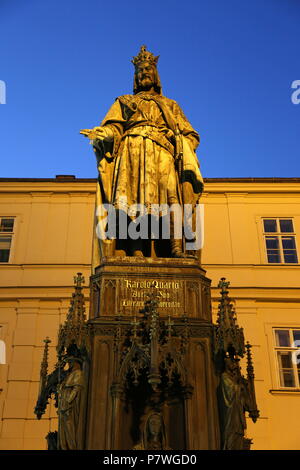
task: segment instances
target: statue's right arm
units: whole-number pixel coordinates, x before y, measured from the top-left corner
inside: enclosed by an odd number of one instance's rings
[[[126,123],[126,118],[123,113],[123,107],[119,99],[116,100],[109,110],[107,114],[103,120],[101,124],[101,129],[105,129],[106,135],[105,140],[98,140],[94,141],[94,147],[96,142],[96,147],[104,149],[104,153],[106,153],[106,148],[114,159],[117,155],[121,140],[124,133],[124,126]]]
[[[123,115],[123,110],[119,99],[116,100],[107,113],[100,126],[92,129],[84,129],[79,132],[88,137],[99,155],[107,155],[109,152],[114,158],[117,154],[121,139],[124,132],[124,124],[126,123],[126,119]]]

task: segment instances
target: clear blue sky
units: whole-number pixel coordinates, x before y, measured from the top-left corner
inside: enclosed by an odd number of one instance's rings
[[[97,173],[93,153],[87,139],[79,134],[79,129],[98,125],[117,95],[132,92],[133,65],[129,61],[145,43],[150,51],[160,56],[159,69],[165,95],[177,101],[201,137],[201,143],[197,153],[204,177],[233,177],[300,176],[300,106],[291,103],[291,83],[300,78],[300,0],[154,0],[147,2],[116,0],[0,0],[0,80],[5,81],[7,89],[7,104],[0,106],[0,133],[1,177],[53,177],[57,174],[73,174],[79,177],[95,177]]]

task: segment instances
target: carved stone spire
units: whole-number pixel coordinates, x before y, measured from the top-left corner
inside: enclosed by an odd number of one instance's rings
[[[48,359],[49,347],[49,343],[51,343],[51,341],[48,336],[47,336],[44,341],[45,344],[44,347],[43,359],[41,363],[40,376],[40,391],[44,386],[46,382],[48,371]]]
[[[245,346],[246,350],[247,364],[247,378],[250,379],[254,379],[254,370],[253,366],[251,349],[252,347],[248,340]]]
[[[259,411],[257,407],[255,390],[254,377],[254,369],[252,359],[252,355],[251,350],[252,346],[248,341],[246,345],[247,367],[247,383],[249,395],[249,416],[252,418],[253,422],[256,422],[259,416]]]
[[[215,331],[215,350],[216,354],[222,352],[230,355],[243,357],[245,350],[245,343],[243,329],[238,326],[235,311],[228,295],[228,288],[231,283],[226,282],[225,278],[221,278],[218,286],[221,290],[221,297],[218,310],[217,323]]]
[[[65,323],[59,327],[58,342],[57,348],[58,358],[61,359],[63,353],[67,351],[72,345],[80,350],[88,347],[88,334],[86,322],[84,294],[82,293],[84,278],[80,272],[74,277],[75,291],[72,296],[69,309]]]

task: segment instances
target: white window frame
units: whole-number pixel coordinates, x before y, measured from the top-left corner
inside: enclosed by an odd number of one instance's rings
[[[6,236],[7,237],[11,237],[11,242],[10,246],[9,255],[8,261],[0,261],[0,265],[4,265],[12,262],[12,254],[14,241],[15,237],[16,227],[16,216],[6,215],[0,215],[0,228],[1,226],[1,220],[4,219],[14,219],[13,230],[12,232],[5,232],[0,231],[0,237],[3,238]]]
[[[300,344],[298,347],[286,346],[278,346],[276,343],[276,331],[280,330],[281,331],[286,330],[284,331],[289,331],[290,344],[292,344],[293,335],[293,331],[300,331],[300,327],[273,327],[273,339],[275,359],[276,369],[277,383],[279,388],[283,390],[300,390],[300,380],[296,361],[292,359],[292,365],[294,376],[294,380],[295,386],[290,387],[288,386],[281,385],[281,380],[280,365],[278,356],[278,352],[289,352],[293,353],[294,352],[299,351],[298,361],[300,358]]]
[[[266,263],[270,266],[274,265],[275,266],[281,265],[290,266],[294,266],[299,264],[299,254],[297,244],[296,234],[295,227],[295,221],[293,217],[289,217],[285,216],[281,217],[276,216],[265,216],[261,218],[262,229],[264,248],[264,255]],[[290,236],[294,238],[295,245],[295,249],[298,261],[295,263],[286,263],[284,260],[284,253],[282,245],[282,238]],[[293,232],[265,232],[264,225],[264,220],[276,220],[277,228],[281,227],[279,226],[280,220],[291,220],[293,227]],[[280,262],[276,263],[272,263],[268,261],[268,255],[267,250],[266,237],[271,237],[273,236],[279,238],[279,246]]]

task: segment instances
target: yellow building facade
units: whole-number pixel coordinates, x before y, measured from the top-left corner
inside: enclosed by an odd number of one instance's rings
[[[238,322],[244,329],[246,339],[253,345],[256,391],[260,417],[255,425],[248,419],[247,436],[253,439],[253,449],[300,449],[300,438],[297,430],[300,413],[300,367],[297,363],[297,351],[300,346],[300,274],[299,269],[300,245],[300,178],[217,179],[205,180],[205,191],[202,198],[205,210],[203,266],[212,282],[213,312],[217,312],[219,295],[218,282],[222,276],[230,281],[230,292],[238,317]],[[91,271],[92,243],[96,180],[61,175],[53,179],[0,179],[0,449],[46,449],[45,434],[58,428],[56,411],[52,402],[39,422],[33,412],[38,394],[40,366],[45,336],[50,336],[50,369],[55,364],[55,346],[58,328],[65,319],[73,289],[73,276],[78,272],[82,272],[86,280],[85,294],[88,313],[88,281]]]

